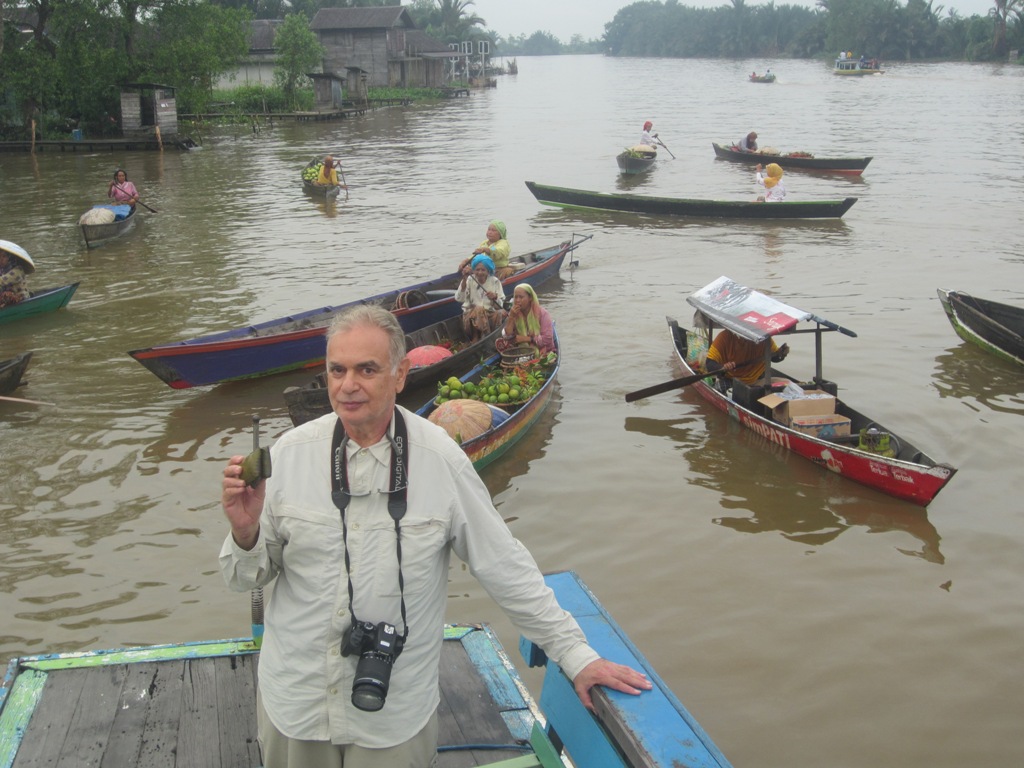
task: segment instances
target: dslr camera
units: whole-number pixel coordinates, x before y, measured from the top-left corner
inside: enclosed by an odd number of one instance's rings
[[[384,622],[376,623],[354,621],[343,635],[341,646],[341,656],[359,655],[356,670],[351,699],[354,706],[363,711],[377,711],[383,708],[388,691],[392,667],[404,645],[404,638],[398,634],[394,625]]]

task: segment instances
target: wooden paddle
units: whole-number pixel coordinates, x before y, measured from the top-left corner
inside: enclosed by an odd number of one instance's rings
[[[338,163],[338,168],[341,174],[342,178],[343,185],[345,189],[346,195],[346,201],[350,200],[349,199],[349,194],[347,182],[345,178],[344,172],[342,167],[340,163]]]
[[[148,210],[154,213],[158,213],[158,211],[149,206],[143,202],[136,196],[136,200],[137,204],[141,205]],[[123,192],[125,192],[124,188],[115,182],[114,186]]]
[[[7,401],[38,405],[54,406],[56,404],[51,403],[21,398],[5,396],[0,396],[0,400]]]
[[[675,159],[677,158],[675,156],[668,147],[658,138],[657,141],[659,145],[666,149],[666,150],[674,160]]]
[[[724,368],[706,373],[702,373],[675,379],[632,392],[625,395],[625,401],[630,402],[677,389],[682,388],[711,376],[719,376],[729,373]],[[762,361],[760,357],[737,363],[734,370]]]

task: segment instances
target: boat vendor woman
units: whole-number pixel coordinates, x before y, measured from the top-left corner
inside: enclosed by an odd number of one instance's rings
[[[0,240],[0,308],[16,304],[31,297],[28,287],[26,276],[35,271],[35,264],[27,252],[19,246],[6,240]]]
[[[653,123],[650,121],[646,121],[643,126],[643,131],[639,143],[641,145],[648,146],[656,148],[658,143],[658,135],[650,132],[653,127]]]
[[[762,175],[762,165],[758,164],[755,169],[756,173],[756,182],[765,188],[764,194],[758,198],[758,202],[780,202],[785,200],[786,194],[786,190],[782,181],[783,169],[777,163],[769,163],[765,169],[766,175]]]
[[[486,239],[473,251],[472,256],[483,254],[489,256],[494,264],[494,275],[501,281],[514,274],[514,269],[509,266],[510,250],[510,245],[506,238],[507,230],[505,223],[499,220],[494,220],[489,223],[486,233]],[[460,267],[460,271],[464,268],[465,262]]]
[[[455,300],[461,302],[463,309],[462,320],[466,338],[475,342],[500,326],[505,318],[503,306],[504,290],[500,281],[494,276],[495,268],[493,260],[488,255],[478,254],[462,269],[462,279],[455,295]]]
[[[757,140],[758,136],[756,132],[752,131],[735,144],[735,148],[740,151],[750,153],[757,152],[758,150]]]
[[[522,345],[531,345],[537,349],[537,354],[541,355],[554,350],[554,326],[550,314],[540,305],[533,287],[527,283],[521,283],[514,288],[513,305],[506,321],[502,336],[496,340],[496,347],[500,353]]]
[[[785,359],[789,351],[788,343],[778,347],[773,340],[757,343],[743,338],[723,328],[715,337],[708,351],[704,367],[708,373],[720,370],[725,370],[729,379],[737,379],[747,384],[756,384],[764,375],[765,370],[764,355],[765,344],[771,343],[772,362],[780,362]]]
[[[324,158],[320,172],[315,183],[322,185],[338,186],[339,182],[336,167],[340,167],[340,163],[335,164],[333,156],[329,155]]]
[[[139,197],[138,192],[135,186],[132,182],[128,181],[126,173],[123,169],[117,169],[114,173],[113,178],[108,187],[108,197],[113,199],[116,204],[127,204],[134,210]]]

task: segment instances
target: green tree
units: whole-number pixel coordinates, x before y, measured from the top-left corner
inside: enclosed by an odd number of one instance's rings
[[[1006,60],[1009,48],[1007,40],[1007,23],[1011,16],[1015,16],[1018,21],[1022,21],[1022,0],[994,0],[994,7],[989,11],[994,20],[994,26],[992,48],[994,58],[998,60]]]
[[[276,83],[281,87],[294,110],[296,102],[296,91],[306,79],[306,74],[321,64],[324,51],[316,36],[309,28],[309,21],[303,12],[288,15],[275,34],[275,46],[278,56],[277,64],[274,75]]]

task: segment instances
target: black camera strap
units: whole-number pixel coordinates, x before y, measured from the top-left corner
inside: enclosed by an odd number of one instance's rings
[[[407,510],[408,473],[406,452],[408,444],[407,428],[400,410],[396,407],[394,413],[394,435],[386,433],[391,444],[390,483],[387,507],[395,526],[398,579],[400,591],[400,609],[403,628],[401,640],[402,646],[409,635],[404,594],[404,579],[402,569],[401,535],[400,522]],[[347,529],[346,510],[352,497],[347,476],[347,444],[349,440],[340,417],[336,423],[332,440],[331,467],[332,501],[339,510],[341,515],[346,572],[350,610],[354,622],[358,622],[354,613],[354,591],[350,573],[350,556],[347,544]]]

